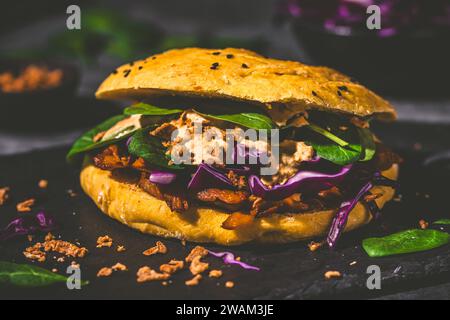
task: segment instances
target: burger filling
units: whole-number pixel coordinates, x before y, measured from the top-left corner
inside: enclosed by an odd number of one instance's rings
[[[142,103],[125,109],[125,115],[114,117],[88,132],[77,141],[68,155],[68,159],[72,161],[82,154],[88,154],[96,167],[119,174],[131,174],[142,189],[154,197],[163,201],[174,211],[182,213],[194,206],[214,207],[230,213],[222,228],[231,229],[241,228],[259,218],[276,214],[298,214],[328,209],[337,209],[337,215],[330,230],[329,243],[333,245],[346,222],[349,212],[358,201],[366,202],[373,214],[377,214],[376,200],[380,195],[369,192],[374,185],[393,185],[392,181],[382,176],[381,172],[402,161],[397,155],[379,143],[371,132],[368,119],[312,111],[295,116],[282,127],[278,127],[267,115],[260,112],[211,114],[191,109],[176,109],[156,107]],[[249,128],[257,131],[273,129],[278,131],[277,140],[270,134],[268,139],[253,139],[245,134]],[[261,168],[270,162],[276,170],[271,174],[263,174]],[[244,163],[236,161],[239,155]],[[278,152],[273,151],[276,145]]]

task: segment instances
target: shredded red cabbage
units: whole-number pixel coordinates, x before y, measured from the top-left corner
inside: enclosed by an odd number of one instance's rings
[[[252,266],[243,262],[236,260],[234,254],[230,252],[215,252],[208,250],[209,254],[219,258],[222,258],[224,263],[227,264],[233,264],[238,265],[243,268],[249,270],[261,271],[259,270],[261,269],[255,266]]]
[[[16,236],[33,234],[37,232],[47,232],[53,230],[56,226],[53,218],[43,212],[40,212],[35,215],[29,214],[24,215],[17,218],[10,222],[0,233],[0,241],[7,240]]]
[[[152,170],[149,177],[149,181],[156,184],[168,185],[175,181],[177,177],[176,173],[162,171],[158,171]]]
[[[265,199],[278,200],[283,199],[297,192],[315,192],[333,187],[339,185],[351,170],[352,165],[348,165],[341,168],[337,173],[329,174],[313,171],[300,171],[286,182],[285,184],[280,185],[276,185],[270,188],[263,184],[259,177],[255,175],[250,176],[248,183],[252,194]]]
[[[228,179],[224,173],[220,171],[205,163],[201,163],[198,167],[196,171],[189,182],[187,187],[189,191],[196,191],[205,189],[209,187],[220,188],[232,188],[233,186],[232,182]]]
[[[333,248],[336,244],[347,223],[348,217],[350,213],[363,196],[373,187],[373,183],[370,181],[364,185],[359,192],[355,195],[353,199],[343,202],[340,207],[337,213],[332,222],[330,230],[327,237],[327,242],[329,247]]]
[[[366,11],[369,5],[379,5],[382,18],[382,29],[377,32],[379,37],[390,37],[400,33],[413,32],[439,27],[444,27],[448,28],[450,25],[450,4],[448,0],[435,0],[431,1],[415,0],[330,0],[325,2],[314,0],[280,0],[280,10],[282,14],[312,25],[321,27],[328,31],[339,35],[343,35],[347,36],[359,32],[368,32],[366,25],[367,15]]]

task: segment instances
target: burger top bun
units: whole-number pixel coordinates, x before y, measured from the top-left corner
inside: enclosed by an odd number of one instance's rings
[[[382,120],[394,120],[397,114],[391,104],[360,84],[352,82],[350,78],[330,68],[305,65],[299,62],[269,59],[248,50],[232,48],[218,49],[185,48],[172,50],[121,66],[106,78],[95,93],[99,99],[146,99],[159,96],[184,96],[202,98],[219,98],[244,102],[257,105],[265,109],[278,124],[285,124],[288,119],[300,112],[311,109],[342,113],[362,117],[372,116]]]

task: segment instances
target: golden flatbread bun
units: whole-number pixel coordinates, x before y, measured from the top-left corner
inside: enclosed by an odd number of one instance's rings
[[[114,178],[111,172],[99,169],[86,160],[80,176],[82,188],[93,200],[104,213],[124,224],[145,233],[162,237],[182,239],[194,242],[207,242],[230,246],[249,242],[272,243],[287,243],[325,235],[328,231],[336,210],[331,210],[299,214],[275,214],[265,217],[256,219],[252,225],[235,230],[226,230],[221,227],[222,223],[226,220],[229,214],[217,209],[202,207],[192,207],[187,212],[179,213],[171,211],[165,202],[157,199],[141,189],[134,182],[127,182]],[[349,231],[366,224],[371,221],[371,215],[366,206],[359,202],[350,215],[345,231]],[[395,192],[391,187],[377,186],[371,190],[384,195],[375,201],[381,209],[393,197]],[[395,164],[391,169],[382,173],[388,178],[397,179],[398,168]]]
[[[304,65],[299,62],[269,59],[248,50],[231,48],[217,49],[185,48],[169,51],[119,67],[102,83],[96,93],[97,98],[114,99],[143,99],[163,95],[176,95],[198,97],[231,99],[256,104],[267,109],[276,122],[282,124],[292,116],[306,109],[312,108],[321,110],[351,114],[362,117],[371,116],[387,120],[396,119],[396,112],[389,103],[362,85],[352,82],[349,77],[329,68]]]

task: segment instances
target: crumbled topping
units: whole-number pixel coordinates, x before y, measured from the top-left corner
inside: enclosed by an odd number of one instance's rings
[[[225,283],[225,287],[228,288],[233,288],[235,284],[234,283],[233,281],[228,281]]]
[[[186,262],[192,262],[195,257],[198,256],[203,257],[207,255],[208,255],[208,250],[201,246],[196,246],[196,247],[192,249],[190,253],[185,259]]]
[[[429,227],[429,223],[426,221],[422,219],[419,222],[419,224],[420,228],[424,230],[428,228]]]
[[[112,238],[107,235],[103,236],[98,237],[97,242],[97,248],[107,247],[111,247],[113,243],[113,242]]]
[[[143,266],[145,267],[140,268],[137,273],[137,282],[139,283],[151,281],[160,280],[166,280],[170,278],[170,274],[164,273],[159,273],[152,269],[147,266]]]
[[[112,270],[117,271],[126,271],[129,269],[126,266],[120,263],[116,263],[115,265],[111,267]]]
[[[98,271],[97,276],[98,277],[107,277],[111,276],[112,272],[113,272],[112,268],[106,267],[104,267]]]
[[[172,259],[168,264],[164,264],[159,267],[160,271],[164,273],[173,274],[178,271],[184,268],[184,262],[182,261]]]
[[[48,186],[48,181],[44,179],[41,179],[38,183],[39,188],[44,189],[46,189]]]
[[[155,246],[144,251],[143,253],[145,256],[149,256],[160,253],[163,254],[167,253],[167,248],[161,241],[157,241]]]
[[[46,252],[56,252],[64,255],[68,257],[78,258],[83,258],[88,252],[87,248],[77,246],[69,242],[61,240],[55,240],[54,236],[50,233],[45,237],[45,241],[42,243],[39,242],[30,247],[26,248],[23,253],[25,257],[31,260],[36,260],[39,262],[44,262],[46,259]],[[58,258],[58,262],[64,262],[60,261]]]
[[[199,260],[203,257],[199,255],[197,255],[197,256],[193,258],[190,266],[189,269],[193,275],[196,275],[204,272],[205,271],[209,268],[209,264],[201,261]]]
[[[127,251],[126,250],[125,246],[121,245],[120,245],[118,246],[117,247],[116,251],[120,253],[121,252]]]
[[[31,207],[34,205],[35,201],[35,199],[31,198],[17,204],[16,208],[18,212],[29,212],[31,211]]]
[[[4,204],[8,199],[9,198],[9,194],[10,188],[8,187],[2,187],[4,188],[0,188],[0,206]]]
[[[313,252],[317,250],[321,247],[322,247],[324,243],[323,241],[321,242],[315,242],[313,241],[308,244],[309,250]]]
[[[197,286],[202,278],[203,277],[199,274],[195,275],[192,279],[185,281],[185,284],[188,286]]]
[[[209,273],[209,277],[214,278],[220,278],[223,274],[224,273],[220,270],[211,270]]]
[[[327,271],[326,273],[325,271],[324,277],[327,279],[338,278],[342,277],[341,273],[338,271]]]

